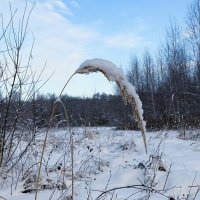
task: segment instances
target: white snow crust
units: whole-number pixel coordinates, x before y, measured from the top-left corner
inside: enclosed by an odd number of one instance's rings
[[[91,72],[97,72],[99,70],[105,71],[106,73],[106,77],[111,81],[115,81],[120,79],[125,80],[126,80],[126,78],[123,73],[121,69],[120,69],[114,64],[110,61],[98,58],[94,58],[94,59],[87,60],[81,64],[79,68],[78,68],[76,72],[79,73],[85,73],[87,74]]]

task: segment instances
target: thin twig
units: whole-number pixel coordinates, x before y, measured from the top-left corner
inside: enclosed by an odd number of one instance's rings
[[[190,187],[187,197],[187,199],[185,200],[188,200],[189,199],[192,188],[193,187]],[[193,186],[197,176],[198,172],[196,172],[194,178],[192,182],[192,186]]]
[[[164,184],[163,189],[164,190],[166,186],[169,175],[171,170],[172,164],[170,164],[170,167],[168,171],[166,179]]]
[[[101,194],[95,199],[97,200],[101,198],[101,197],[107,193],[117,190],[125,189],[129,189],[133,188],[143,190],[149,191],[150,190],[161,195],[162,196],[167,197],[165,198],[169,198],[169,196],[165,195],[162,193],[161,192],[165,190],[157,190],[153,188],[147,186],[143,184],[135,184],[137,185],[133,185],[118,187],[112,188],[110,189],[105,191],[101,191]],[[92,190],[95,191],[100,191],[98,190]]]

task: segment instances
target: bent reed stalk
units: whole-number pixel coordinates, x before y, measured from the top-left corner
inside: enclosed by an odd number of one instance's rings
[[[116,83],[120,91],[123,100],[125,104],[129,103],[131,105],[133,114],[137,123],[138,127],[141,131],[145,148],[146,153],[147,153],[147,149],[146,138],[145,134],[146,130],[145,125],[146,127],[146,123],[143,119],[143,114],[142,103],[137,93],[136,92],[135,87],[129,82],[128,82],[126,78],[122,72],[116,65],[109,61],[103,59],[95,58],[96,59],[87,60],[81,64],[79,68],[76,70],[75,74],[88,74],[92,72],[100,72],[110,81],[112,81]]]

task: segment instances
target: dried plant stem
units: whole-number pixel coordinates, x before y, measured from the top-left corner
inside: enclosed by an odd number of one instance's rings
[[[72,186],[72,200],[74,200],[74,150],[73,143],[74,145],[73,137],[73,133],[71,130],[71,169],[72,183],[71,182]]]
[[[75,74],[76,73],[72,74],[71,76],[65,84],[63,88],[60,93],[59,97],[61,97],[62,94],[67,85],[72,78]]]
[[[164,190],[157,190],[151,187],[147,186],[143,184],[137,184],[135,185],[131,185],[119,187],[115,187],[105,191],[101,191],[100,190],[101,194],[99,194],[95,200],[97,200],[101,199],[105,195],[109,193],[117,190],[126,189],[133,189],[131,188],[137,189],[143,191],[154,191],[152,192],[157,193],[164,197],[166,197],[168,200],[169,198],[170,197],[162,193],[166,191]],[[92,190],[95,191],[100,191],[98,190]],[[172,189],[174,188],[169,188]]]
[[[130,105],[132,106],[132,110],[135,116],[136,120],[136,121],[138,124],[138,126],[141,132],[144,144],[146,153],[147,153],[147,144],[146,140],[145,131],[140,121],[139,115],[137,110],[135,108],[135,104],[133,103]]]
[[[168,179],[171,171],[172,164],[171,163],[167,174],[167,176],[163,187],[163,191],[165,189],[167,182]]]
[[[46,146],[48,133],[50,128],[50,122],[52,121],[54,113],[56,108],[56,104],[54,103],[51,114],[49,122],[49,125],[47,130],[45,134],[45,138],[43,144],[41,156],[39,166],[37,179],[36,186],[35,200],[37,200],[38,189],[40,176],[41,172],[42,162],[44,154],[44,151]]]

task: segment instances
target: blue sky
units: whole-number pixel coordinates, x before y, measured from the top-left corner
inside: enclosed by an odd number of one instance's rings
[[[54,72],[52,77],[42,89],[40,93],[54,93],[59,94],[66,81],[81,63],[87,59],[94,58],[102,58],[110,60],[126,72],[131,54],[142,55],[143,51],[147,48],[154,53],[162,40],[164,40],[166,28],[169,24],[170,18],[176,20],[178,24],[183,25],[186,15],[188,5],[193,1],[191,0],[37,0],[35,7],[32,13],[29,25],[34,34],[35,40],[32,65],[38,73],[46,62],[46,67],[42,77],[43,81],[47,78]],[[66,94],[74,96],[90,96],[97,92],[114,93],[114,86],[107,81],[101,74],[92,74],[90,75],[76,75],[65,89]],[[12,8],[18,8],[19,17],[22,12],[26,0],[11,0]],[[0,0],[0,11],[5,17],[8,13],[8,0]],[[24,49],[28,49],[31,43],[32,37],[28,36],[26,45]],[[34,0],[28,0],[29,8]]]

